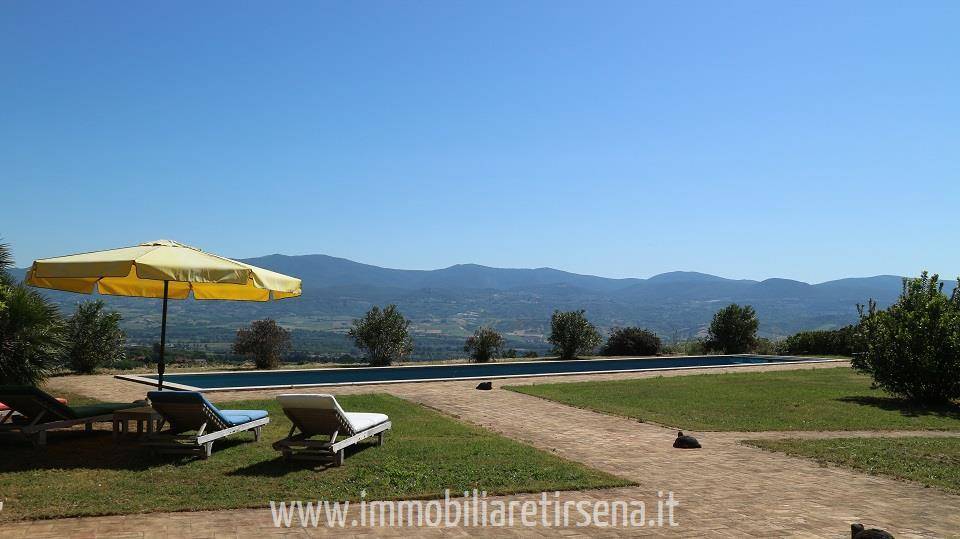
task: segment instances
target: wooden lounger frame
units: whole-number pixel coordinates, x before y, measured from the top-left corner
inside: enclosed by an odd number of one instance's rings
[[[174,417],[184,417],[195,414],[197,407],[201,405],[204,421],[194,434],[186,435],[174,430],[175,426],[171,423],[170,430],[158,432],[146,439],[142,444],[150,448],[151,452],[162,453],[198,453],[203,460],[209,458],[212,453],[213,442],[239,432],[248,431],[253,431],[255,441],[260,441],[263,425],[268,424],[270,420],[269,416],[258,419],[238,425],[227,425],[211,410],[207,406],[196,403],[163,403],[162,410],[157,410],[164,418],[165,422],[169,423],[168,414]],[[215,428],[212,432],[206,433],[208,426]]]
[[[385,432],[393,427],[389,420],[361,431],[354,431],[347,420],[336,409],[302,408],[284,408],[285,413],[293,423],[287,437],[274,443],[273,449],[280,451],[285,459],[296,459],[326,461],[335,466],[342,466],[344,462],[344,449],[372,436],[377,436],[377,446],[383,446]],[[326,441],[310,439],[323,434],[309,433],[301,428],[301,424],[308,424],[326,432],[332,432]],[[348,436],[340,440],[336,439],[342,431]]]
[[[97,422],[111,422],[113,418],[113,413],[81,418],[64,419],[48,422],[40,422],[47,413],[46,409],[36,415],[30,423],[17,423],[11,422],[15,411],[11,409],[4,412],[0,419],[0,432],[16,432],[22,435],[37,448],[46,446],[48,430],[68,428],[82,424],[88,432],[93,430],[93,424]]]

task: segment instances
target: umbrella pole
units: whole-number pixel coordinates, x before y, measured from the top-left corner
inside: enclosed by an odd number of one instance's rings
[[[160,344],[160,350],[158,364],[158,390],[162,391],[163,387],[163,378],[165,370],[165,338],[167,318],[168,291],[169,281],[164,280],[164,291],[162,311],[161,339]]]

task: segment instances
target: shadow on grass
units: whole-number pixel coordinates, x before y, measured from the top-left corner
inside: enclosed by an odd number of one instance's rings
[[[299,459],[284,459],[277,451],[277,457],[273,459],[259,462],[231,471],[226,475],[243,476],[281,477],[290,473],[305,470],[323,471],[330,468],[335,468],[331,463],[323,461]],[[348,460],[351,456],[377,446],[374,442],[352,445],[345,449],[345,460]]]
[[[187,454],[151,454],[150,449],[141,445],[132,437],[126,437],[116,444],[109,431],[84,432],[77,430],[48,432],[47,446],[37,449],[21,436],[11,433],[0,436],[0,473],[45,470],[65,470],[74,469],[144,471],[163,465],[183,466],[199,460],[199,456]],[[233,439],[217,440],[211,459],[216,459],[219,452],[244,443],[254,443],[250,440],[240,437]]]
[[[838,401],[877,408],[887,411],[899,412],[904,417],[919,417],[930,416],[947,419],[960,420],[960,405],[943,405],[925,406],[902,399],[891,397],[856,396],[838,398]]]

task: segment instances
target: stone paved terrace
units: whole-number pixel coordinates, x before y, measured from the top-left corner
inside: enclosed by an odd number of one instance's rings
[[[474,391],[472,381],[335,388],[336,393],[383,391],[403,397],[548,451],[636,481],[639,487],[563,494],[562,500],[617,499],[640,500],[655,504],[658,491],[672,491],[680,504],[675,513],[679,526],[671,529],[574,528],[562,529],[498,529],[491,534],[505,536],[593,536],[650,535],[729,537],[849,537],[849,523],[857,521],[890,530],[898,537],[960,537],[960,497],[911,483],[871,476],[836,467],[823,467],[809,460],[785,456],[738,444],[738,439],[798,435],[794,433],[695,433],[704,445],[703,451],[672,450],[673,429],[580,409],[500,389],[488,392]],[[187,537],[249,537],[266,535],[317,536],[412,536],[413,529],[274,529],[268,509],[203,513],[158,514],[57,520],[7,524],[0,529],[2,537],[182,536]],[[107,399],[129,399],[142,397],[144,389],[106,377],[67,377],[54,380],[54,386]],[[416,535],[433,536],[491,535],[490,528],[415,529]],[[261,398],[278,392],[213,393],[216,399]],[[549,380],[624,378],[622,374],[563,377]],[[805,433],[800,436],[876,435],[869,433]],[[803,365],[803,368],[827,368],[837,364]],[[737,367],[736,371],[784,367]],[[661,374],[631,373],[630,378]],[[677,371],[669,375],[686,375],[694,371]],[[527,495],[509,499],[532,499]]]

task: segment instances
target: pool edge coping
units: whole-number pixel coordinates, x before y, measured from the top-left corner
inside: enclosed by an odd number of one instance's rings
[[[206,388],[171,382],[164,382],[164,387],[178,390],[208,392],[247,391],[352,386],[475,380],[544,377],[553,376],[565,376],[625,373],[742,367],[753,367],[769,365],[829,363],[849,362],[851,359],[835,358],[809,358],[794,356],[779,356],[748,354],[732,354],[726,357],[740,356],[745,357],[776,358],[784,360],[766,363],[735,363],[729,364],[669,367],[655,367],[634,369],[597,371],[476,376],[395,380],[383,380],[298,384],[288,384],[257,386],[245,386]],[[113,375],[116,379],[138,383],[156,387],[159,380],[139,375]],[[277,372],[277,369],[258,371],[213,371],[189,373],[176,373],[184,375],[224,374],[243,372],[248,374]],[[302,372],[348,370],[359,367],[338,368],[284,369],[283,372]],[[612,361],[628,359],[643,359],[643,356],[634,358],[618,358],[587,360],[551,360],[551,363],[575,361]],[[366,367],[371,369],[388,368],[411,368],[434,367],[438,365],[408,365],[400,366]],[[675,356],[678,359],[716,356]],[[542,363],[537,361],[511,363]]]

